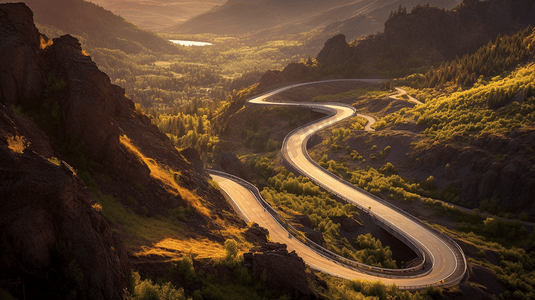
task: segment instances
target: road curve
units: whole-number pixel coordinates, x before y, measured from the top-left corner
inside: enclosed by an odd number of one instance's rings
[[[367,211],[382,224],[394,229],[396,234],[406,239],[409,244],[415,245],[425,253],[427,264],[427,272],[417,275],[385,275],[378,272],[368,272],[336,263],[317,253],[293,238],[289,238],[287,233],[257,201],[254,195],[242,184],[223,176],[213,176],[223,189],[237,204],[248,219],[256,222],[269,230],[272,239],[287,244],[290,250],[295,250],[311,267],[336,276],[351,279],[359,278],[369,280],[380,280],[386,284],[395,284],[404,289],[416,290],[430,286],[450,286],[458,284],[466,274],[466,261],[461,249],[454,241],[429,228],[416,219],[378,198],[342,180],[317,165],[308,155],[306,148],[307,141],[315,133],[355,114],[355,108],[344,104],[292,103],[268,102],[269,97],[281,92],[299,86],[333,81],[320,81],[283,87],[248,100],[249,104],[262,105],[276,105],[295,106],[324,111],[330,115],[320,120],[292,131],[286,138],[282,147],[283,156],[287,162],[301,174],[308,177],[319,185],[337,195],[341,198]],[[379,82],[379,80],[368,79],[358,81],[371,82]]]

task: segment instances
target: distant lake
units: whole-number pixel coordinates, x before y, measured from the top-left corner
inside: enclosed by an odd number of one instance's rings
[[[212,43],[204,42],[193,41],[179,40],[169,40],[172,42],[176,44],[178,44],[184,46],[207,46],[212,45]]]

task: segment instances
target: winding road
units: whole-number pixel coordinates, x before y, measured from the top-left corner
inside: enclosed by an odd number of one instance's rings
[[[285,161],[301,174],[308,177],[317,184],[346,201],[369,213],[379,225],[399,238],[423,258],[425,262],[417,272],[406,272],[407,270],[390,271],[364,266],[357,267],[338,261],[316,249],[312,249],[288,233],[274,217],[267,205],[253,187],[237,178],[219,173],[212,173],[212,177],[218,182],[223,192],[236,203],[236,208],[247,221],[253,221],[268,229],[272,240],[287,244],[289,251],[295,250],[310,267],[335,276],[351,279],[379,280],[386,284],[396,284],[400,289],[417,290],[432,286],[451,286],[459,284],[466,274],[467,264],[463,253],[459,246],[451,239],[425,225],[421,221],[390,204],[344,181],[317,165],[309,156],[306,150],[307,141],[314,133],[330,126],[344,119],[354,116],[356,112],[353,107],[343,104],[330,103],[326,104],[310,103],[290,103],[270,102],[269,98],[276,94],[295,87],[342,80],[331,80],[298,84],[285,87],[260,95],[248,100],[248,105],[293,106],[326,112],[329,116],[301,127],[289,133],[283,143],[282,152]],[[365,130],[370,130],[375,119],[365,115],[359,115],[369,120]],[[363,79],[361,80],[343,80],[344,81],[379,82],[379,80]]]

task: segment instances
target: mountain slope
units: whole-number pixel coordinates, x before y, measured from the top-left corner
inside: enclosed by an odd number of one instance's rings
[[[523,0],[517,1],[507,0],[503,1],[493,0],[479,2],[466,0],[453,10],[445,10],[434,7],[424,6],[415,7],[409,14],[403,8],[397,11],[386,21],[384,32],[352,42],[348,52],[344,38],[337,37],[327,41],[324,48],[317,56],[318,61],[327,68],[339,68],[343,65],[349,65],[358,66],[367,70],[376,76],[383,76],[392,77],[409,74],[410,70],[417,70],[417,68],[465,54],[474,52],[500,34],[513,34],[529,25],[535,25],[535,0]],[[336,55],[341,51],[345,51],[343,56]]]
[[[209,0],[185,1],[176,1],[172,2],[163,0],[144,1],[138,0],[131,0],[127,1],[119,0],[92,0],[92,2],[114,12],[114,13],[123,17],[143,29],[158,32],[170,26],[168,24],[176,24],[184,22],[196,16],[206,12],[217,6],[225,3],[225,0]]]
[[[20,299],[67,299],[74,294],[83,299],[122,299],[132,267],[128,256],[144,257],[140,250],[149,248],[165,239],[175,241],[174,254],[184,251],[179,238],[186,244],[198,239],[218,250],[229,234],[239,235],[245,225],[234,213],[218,190],[208,182],[209,178],[195,150],[177,151],[167,136],[159,131],[124,95],[124,89],[110,83],[109,77],[100,71],[90,57],[85,55],[78,40],[69,35],[51,40],[40,34],[33,23],[31,10],[22,3],[0,5],[0,65],[0,202],[1,211],[0,232],[0,288],[3,296],[5,290]],[[171,215],[188,212],[181,224]],[[225,232],[226,228],[236,231],[231,234]]]
[[[352,23],[352,19],[357,17],[367,19],[361,23],[366,29],[359,34],[372,33],[382,29],[382,25],[390,13],[401,5],[411,7],[421,2],[420,1],[400,0],[379,1],[373,0],[301,1],[258,0],[250,1],[238,1],[232,0],[219,7],[179,25],[168,28],[170,32],[191,33],[242,34],[255,34],[260,37],[290,34],[296,34],[313,30],[322,30],[327,26],[331,25],[328,34],[333,34],[344,20],[348,20],[348,24]],[[448,1],[431,1],[431,4],[441,5],[448,8],[460,2],[460,0],[450,0]]]
[[[39,24],[56,28],[74,35],[80,36],[87,40],[93,47],[100,47],[114,49],[119,49],[127,53],[137,53],[141,51],[145,48],[155,52],[174,53],[177,49],[169,42],[150,32],[142,30],[131,23],[127,22],[122,18],[92,3],[81,0],[49,0],[45,1],[37,0],[25,0],[24,2],[32,9],[35,18],[35,22]],[[1,0],[0,3],[9,1]]]

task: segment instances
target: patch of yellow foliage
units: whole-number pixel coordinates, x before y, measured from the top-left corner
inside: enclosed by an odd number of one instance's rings
[[[23,136],[13,136],[8,138],[7,143],[8,141],[8,146],[12,151],[17,153],[22,154],[27,147],[32,143],[29,142],[25,140],[27,139]]]
[[[179,239],[167,238],[159,242],[158,242],[151,246],[142,246],[140,251],[134,254],[137,256],[145,256],[154,255],[166,257],[176,257],[187,254],[191,254],[200,259],[207,258],[214,259],[223,258],[225,255],[225,250],[222,245],[204,238],[198,239],[200,238]]]
[[[47,48],[47,47],[52,45],[53,43],[54,42],[50,39],[45,39],[41,34],[40,39],[40,49],[43,50]]]

